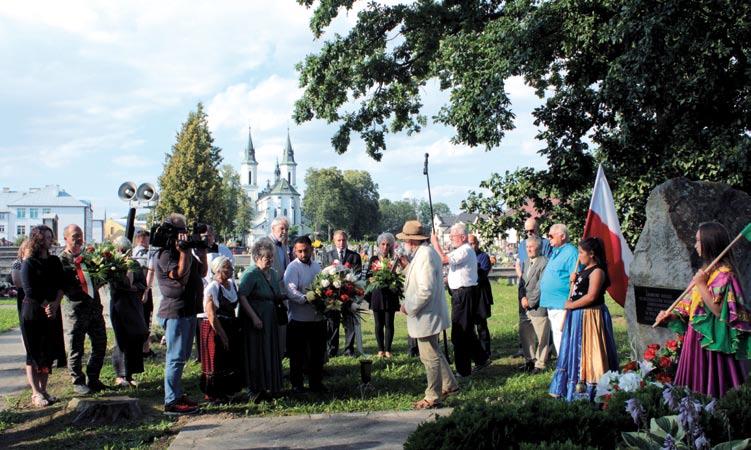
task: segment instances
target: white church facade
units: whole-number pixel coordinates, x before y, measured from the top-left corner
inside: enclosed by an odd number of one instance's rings
[[[264,188],[260,190],[258,176],[258,163],[256,159],[251,133],[249,128],[248,142],[240,169],[241,185],[255,206],[255,213],[251,233],[248,235],[246,245],[252,245],[257,239],[269,235],[272,221],[277,217],[282,216],[287,218],[291,228],[296,227],[299,235],[308,231],[303,224],[303,215],[301,209],[301,195],[297,189],[296,169],[297,165],[294,159],[294,155],[288,129],[286,144],[282,150],[281,161],[277,160],[273,180],[267,180]]]

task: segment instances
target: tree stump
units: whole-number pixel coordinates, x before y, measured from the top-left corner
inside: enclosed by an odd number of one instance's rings
[[[112,424],[113,423],[138,419],[143,415],[137,399],[123,396],[96,399],[75,398],[68,403],[67,409],[73,412],[75,416],[72,423],[78,425]]]

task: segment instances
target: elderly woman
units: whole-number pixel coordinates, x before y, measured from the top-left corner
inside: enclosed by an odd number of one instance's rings
[[[227,257],[220,255],[211,260],[210,266],[213,276],[212,281],[204,289],[204,305],[205,317],[199,324],[202,372],[200,385],[206,399],[213,402],[222,401],[239,391],[241,387],[242,347],[238,321],[235,311],[238,304],[238,290],[233,279],[233,264]]]
[[[56,400],[47,393],[47,382],[54,360],[60,366],[65,360],[62,325],[60,313],[60,304],[63,294],[63,269],[59,258],[49,253],[53,240],[53,234],[49,227],[41,225],[32,228],[29,239],[28,251],[21,267],[21,278],[24,294],[21,315],[23,323],[22,331],[28,354],[27,361],[31,367],[32,404],[37,407],[45,407]]]
[[[130,270],[119,279],[110,283],[110,318],[115,337],[116,343],[112,353],[112,363],[116,374],[115,385],[119,387],[130,387],[138,384],[132,379],[133,375],[144,371],[143,355],[142,350],[144,340],[147,334],[147,329],[143,311],[142,299],[146,286],[146,278],[140,267],[135,270]],[[126,237],[120,236],[113,242],[117,252],[125,254],[131,250],[131,243]]]
[[[250,397],[254,401],[272,396],[280,392],[282,388],[282,369],[279,345],[278,322],[276,312],[277,304],[283,301],[285,297],[281,277],[272,267],[276,248],[270,239],[264,237],[254,244],[251,251],[255,266],[243,274],[239,288],[241,311],[241,317],[245,340],[245,375]]]
[[[395,312],[400,310],[399,294],[388,289],[376,288],[366,298],[373,313],[375,328],[375,333],[378,349],[378,357],[392,358],[392,345],[394,334],[394,322]],[[367,270],[366,278],[371,277],[373,264],[382,261],[387,262],[393,258],[395,239],[394,235],[390,233],[383,233],[377,237],[377,253],[370,259]]]

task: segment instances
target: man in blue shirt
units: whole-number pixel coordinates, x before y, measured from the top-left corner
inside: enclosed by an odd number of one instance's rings
[[[547,309],[551,327],[551,331],[556,352],[559,352],[562,335],[562,327],[565,316],[564,304],[569,295],[570,287],[570,275],[576,271],[578,263],[578,251],[576,247],[568,242],[569,234],[566,226],[562,224],[556,224],[550,227],[548,236],[552,250],[548,263],[542,275],[540,283],[540,306]]]

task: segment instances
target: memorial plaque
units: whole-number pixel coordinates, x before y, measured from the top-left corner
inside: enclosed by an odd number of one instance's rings
[[[634,286],[635,301],[637,320],[638,323],[646,325],[653,325],[659,311],[668,309],[683,291],[681,290],[641,286]]]

